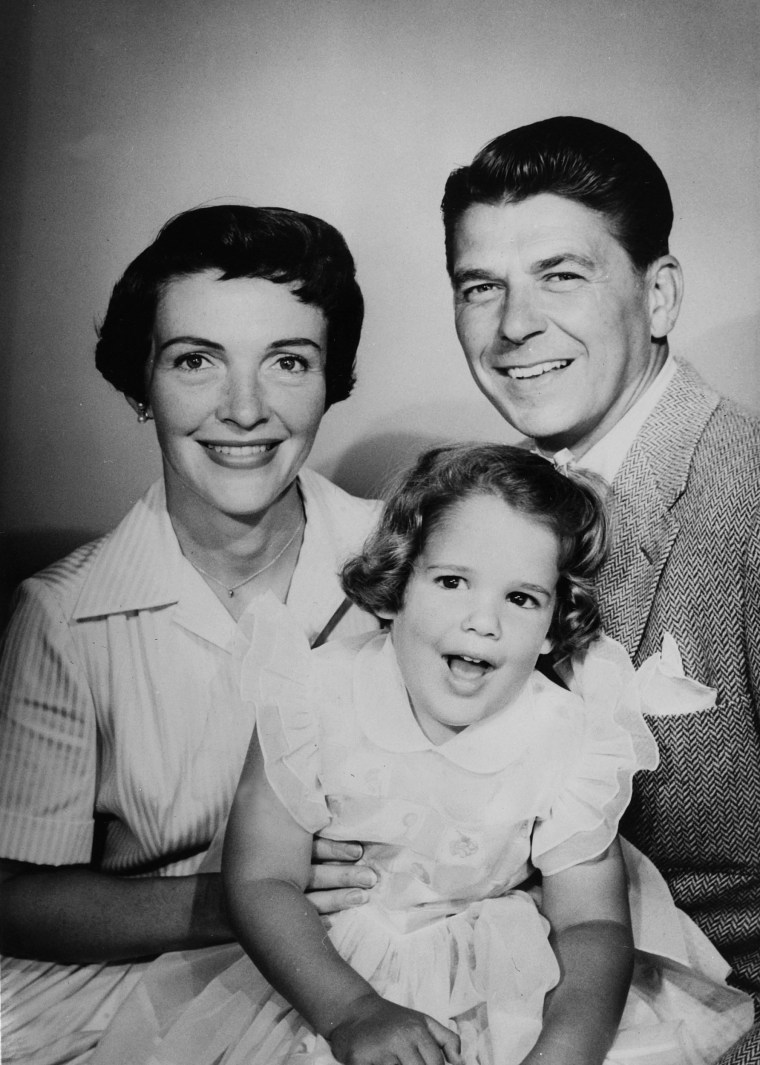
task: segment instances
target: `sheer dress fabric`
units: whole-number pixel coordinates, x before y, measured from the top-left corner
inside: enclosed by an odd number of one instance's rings
[[[613,839],[636,771],[657,764],[656,748],[642,718],[633,670],[620,646],[601,640],[581,669],[588,702],[536,674],[511,706],[437,747],[424,736],[413,718],[388,634],[372,634],[311,651],[285,619],[265,625],[261,616],[242,673],[243,695],[256,705],[258,731],[270,782],[291,815],[306,829],[332,838],[366,840],[364,859],[380,877],[368,904],[324,919],[330,938],[343,957],[387,998],[426,1012],[459,1031],[467,1065],[517,1065],[538,1037],[545,995],[560,977],[536,891],[527,888],[535,871],[551,874],[601,854]],[[329,1047],[263,979],[240,947],[234,946],[165,956],[146,973],[105,1036],[93,1065],[271,1065],[288,1062],[333,1065]],[[751,1024],[752,1002],[725,986],[726,966],[689,920],[678,914],[662,881],[638,852],[626,849],[634,873],[634,909],[639,951],[638,979],[611,1062],[636,1061],[669,1065],[710,1061]]]

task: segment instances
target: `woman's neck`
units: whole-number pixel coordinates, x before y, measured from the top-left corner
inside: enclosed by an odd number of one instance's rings
[[[297,485],[293,483],[266,511],[243,516],[226,514],[199,500],[189,504],[186,498],[172,498],[172,493],[167,490],[167,509],[183,554],[202,575],[223,601],[240,581],[251,586],[239,591],[258,594],[270,586],[288,586],[298,556],[305,519],[302,501]]]

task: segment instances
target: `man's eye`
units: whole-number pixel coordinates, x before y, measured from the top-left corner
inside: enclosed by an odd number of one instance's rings
[[[464,578],[456,575],[442,575],[435,578],[435,583],[441,587],[450,590],[454,590],[462,586]]]
[[[492,296],[497,287],[495,283],[491,282],[484,282],[468,286],[461,291],[461,297],[465,302],[472,303],[483,302]]]
[[[545,275],[545,281],[551,284],[566,284],[583,281],[584,280],[583,276],[576,273],[568,272],[555,272]]]

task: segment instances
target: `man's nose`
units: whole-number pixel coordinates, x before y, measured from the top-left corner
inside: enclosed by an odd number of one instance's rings
[[[256,372],[233,372],[228,373],[218,410],[218,416],[221,421],[232,423],[246,429],[266,420],[269,415],[269,407],[264,386]]]
[[[546,319],[539,305],[537,294],[525,288],[514,288],[505,292],[500,322],[501,337],[512,344],[519,345],[524,343],[532,337],[546,331]]]

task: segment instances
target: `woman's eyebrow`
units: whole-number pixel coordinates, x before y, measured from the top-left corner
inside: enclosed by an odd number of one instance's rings
[[[321,352],[322,348],[320,344],[308,337],[291,337],[289,338],[284,338],[273,341],[267,346],[269,350],[287,346],[309,346]]]
[[[187,344],[200,346],[220,351],[223,350],[223,345],[212,341],[206,338],[194,336],[184,336],[173,337],[160,344],[159,351],[162,351],[174,344]]]

